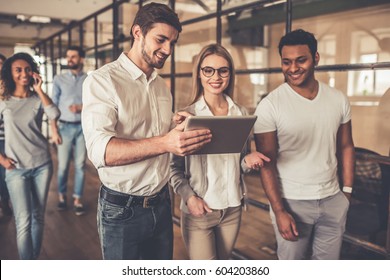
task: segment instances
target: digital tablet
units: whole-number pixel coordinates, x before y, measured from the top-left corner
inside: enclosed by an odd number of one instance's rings
[[[200,116],[189,116],[184,131],[208,128],[212,134],[211,142],[207,144],[201,149],[193,154],[213,154],[236,153],[240,153],[242,150],[254,124],[258,116],[214,116],[210,117]]]

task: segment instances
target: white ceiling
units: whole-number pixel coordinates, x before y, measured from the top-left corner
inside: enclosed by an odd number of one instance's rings
[[[112,4],[112,0],[0,0],[0,13],[45,16],[71,20],[79,20],[108,5]]]
[[[113,3],[113,0],[0,0],[0,53],[12,54],[13,48],[16,44],[34,45],[36,41],[45,39],[63,29],[66,24],[73,20],[78,21]],[[201,14],[205,14],[216,9],[216,0],[176,0],[176,7],[177,11],[183,11]],[[35,25],[17,22],[14,15],[22,15],[28,18],[31,16],[43,16],[52,18],[51,24],[45,24]],[[254,1],[256,0],[224,0],[223,4],[230,7]],[[105,16],[110,17],[107,21],[111,20],[111,15],[106,13],[99,17],[99,20],[105,20]],[[163,3],[168,3],[168,0],[154,0],[152,1]],[[134,5],[139,1],[128,1]],[[53,23],[56,19],[59,24],[55,25]]]
[[[34,45],[36,41],[46,38],[54,34],[63,29],[66,24],[73,20],[80,20],[97,11],[111,4],[113,0],[0,0],[0,53],[7,55],[11,55],[15,45]],[[23,15],[28,18],[31,16],[41,16],[48,17],[58,20],[56,21],[64,25],[56,25],[52,24],[44,25],[34,25],[15,22],[11,17],[17,15]]]

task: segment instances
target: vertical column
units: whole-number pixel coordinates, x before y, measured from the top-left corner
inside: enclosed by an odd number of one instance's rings
[[[94,18],[94,47],[95,65],[95,69],[98,69],[98,24],[97,15],[95,15]]]
[[[217,8],[216,25],[216,42],[219,44],[221,44],[222,34],[222,25],[221,18],[222,4],[222,0],[217,0]]]
[[[112,59],[113,61],[116,60],[119,54],[119,50],[118,35],[119,34],[118,29],[118,22],[119,24],[118,15],[118,8],[119,6],[117,2],[119,0],[113,0],[112,6],[113,16],[113,39],[112,44],[113,42],[112,55]]]
[[[286,3],[286,33],[290,32],[292,27],[292,0],[287,0]]]
[[[172,98],[173,102],[172,105],[172,109],[174,112],[175,102],[175,76],[176,72],[175,63],[175,46],[173,46],[173,48],[171,56],[171,69],[170,82]],[[175,11],[175,0],[170,0],[169,3],[170,6],[173,11]]]

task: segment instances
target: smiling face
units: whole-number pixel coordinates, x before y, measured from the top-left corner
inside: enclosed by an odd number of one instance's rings
[[[282,67],[282,71],[285,77],[286,82],[293,88],[304,88],[312,82],[314,81],[314,71],[315,67],[318,63],[319,59],[318,53],[317,52],[313,60],[313,57],[308,46],[306,45],[287,45],[283,47],[281,53]]]
[[[12,76],[13,80],[15,83],[16,87],[28,87],[30,84],[31,80],[33,77],[33,73],[32,69],[30,65],[27,61],[20,59],[18,59],[13,62],[11,66],[12,72]]]
[[[230,69],[229,64],[227,60],[221,56],[214,54],[212,54],[205,57],[200,66],[201,69],[208,67],[215,69],[219,69],[220,71],[215,70],[213,74],[209,77],[208,73],[206,77],[202,70],[200,70],[199,77],[201,81],[201,84],[203,88],[203,93],[206,95],[221,95],[225,91],[229,84],[230,79],[230,75],[226,75],[226,73],[222,73],[222,75],[227,77],[221,77],[220,72],[226,68]]]
[[[166,60],[172,52],[174,44],[176,43],[179,35],[179,33],[173,26],[163,23],[156,23],[147,33],[146,35],[143,35],[140,27],[136,25],[133,30],[134,35],[135,39],[135,47],[139,47],[141,54],[142,59],[139,60],[136,64],[143,70],[147,72],[154,68],[160,69],[163,67]]]

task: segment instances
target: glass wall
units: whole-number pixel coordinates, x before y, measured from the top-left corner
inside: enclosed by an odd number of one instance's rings
[[[253,111],[261,98],[277,87],[283,80],[280,71],[280,59],[277,47],[280,38],[285,32],[289,22],[286,12],[286,1],[246,0],[208,0],[198,1],[178,0],[174,1],[162,0],[157,2],[173,5],[183,24],[183,30],[175,49],[173,66],[171,58],[159,72],[173,86],[171,90],[175,100],[174,109],[187,106],[193,61],[200,49],[207,44],[218,42],[227,48],[233,56],[237,72],[236,90],[234,96],[236,101]],[[390,3],[384,0],[362,1],[347,0],[340,2],[336,0],[292,0],[291,19],[291,29],[302,28],[315,34],[318,41],[318,49],[321,58],[316,75],[318,79],[341,90],[348,95],[354,108],[353,122],[359,124],[354,131],[355,144],[374,150],[384,155],[388,155],[389,149],[388,144],[378,145],[377,132],[367,133],[375,127],[374,118],[368,122],[367,116],[376,115],[383,96],[390,86],[390,28],[388,24],[388,15],[390,11]],[[131,48],[128,40],[132,21],[139,7],[138,2],[119,1],[116,12],[110,7],[86,18],[78,23],[73,23],[65,30],[56,36],[40,43],[39,48],[48,68],[53,67],[46,73],[59,73],[63,68],[64,51],[69,44],[82,44],[87,51],[85,70],[90,72],[117,58],[121,51],[127,51]],[[51,78],[47,78],[49,88]],[[49,44],[53,44],[52,51]]]
[[[365,147],[387,156],[389,152],[389,141],[384,141],[383,137],[390,140],[390,131],[385,135],[377,129],[379,120],[383,119],[378,110],[382,97],[390,87],[390,70],[388,64],[390,60],[390,28],[386,21],[390,8],[390,4],[383,1],[373,1],[372,5],[352,6],[352,1],[345,1],[343,6],[334,6],[328,1],[329,8],[324,1],[293,1],[292,10],[292,29],[302,28],[315,34],[318,41],[318,50],[320,54],[320,62],[316,75],[317,79],[339,89],[349,96],[353,110],[353,133],[356,146]],[[280,68],[280,58],[277,46],[286,29],[286,7],[284,2],[264,5],[259,1],[248,1],[239,5],[234,5],[229,1],[230,5],[225,3],[219,16],[215,5],[208,11],[199,12],[199,18],[214,12],[214,17],[199,21],[194,21],[194,14],[184,10],[179,10],[180,6],[176,5],[177,13],[184,19],[192,19],[184,27],[175,51],[176,73],[181,75],[176,81],[174,90],[176,109],[186,106],[188,90],[190,79],[181,77],[185,72],[189,78],[191,73],[192,63],[196,55],[204,45],[217,42],[218,38],[217,18],[220,16],[221,28],[221,44],[227,48],[233,56],[237,72],[235,96],[236,101],[245,106],[252,112],[262,97],[270,92],[283,82],[282,73],[277,74],[272,70]],[[162,73],[170,73],[168,64]],[[233,7],[238,8],[237,12],[229,10]],[[375,67],[382,65],[387,63],[387,67]],[[258,3],[258,7],[249,4]],[[230,13],[224,14],[227,9]]]
[[[161,0],[156,2],[173,5],[183,24],[183,29],[173,55],[158,72],[162,75],[174,98],[173,111],[187,106],[190,102],[192,82],[192,69],[195,58],[203,46],[212,43],[221,43],[231,54],[234,60],[236,71],[234,98],[236,102],[244,106],[252,113],[262,98],[285,81],[280,68],[280,56],[278,50],[279,39],[289,30],[301,28],[314,33],[318,41],[318,51],[320,55],[320,61],[315,74],[318,80],[339,89],[347,95],[352,105],[352,119],[353,135],[355,146],[365,148],[385,156],[389,156],[390,148],[390,27],[388,23],[390,4],[388,0],[357,1],[353,0],[274,0],[204,0],[200,1],[180,0]],[[86,72],[92,71],[116,59],[122,51],[126,52],[130,49],[129,36],[131,25],[139,6],[138,2],[119,1],[115,11],[111,7],[88,17],[78,23],[74,23],[61,33],[38,44],[37,48],[44,65],[43,73],[50,76],[60,72],[65,64],[64,53],[69,44],[82,45],[87,51],[84,68]],[[50,93],[52,77],[47,77],[46,84]],[[287,13],[287,4],[291,4],[291,13]]]

